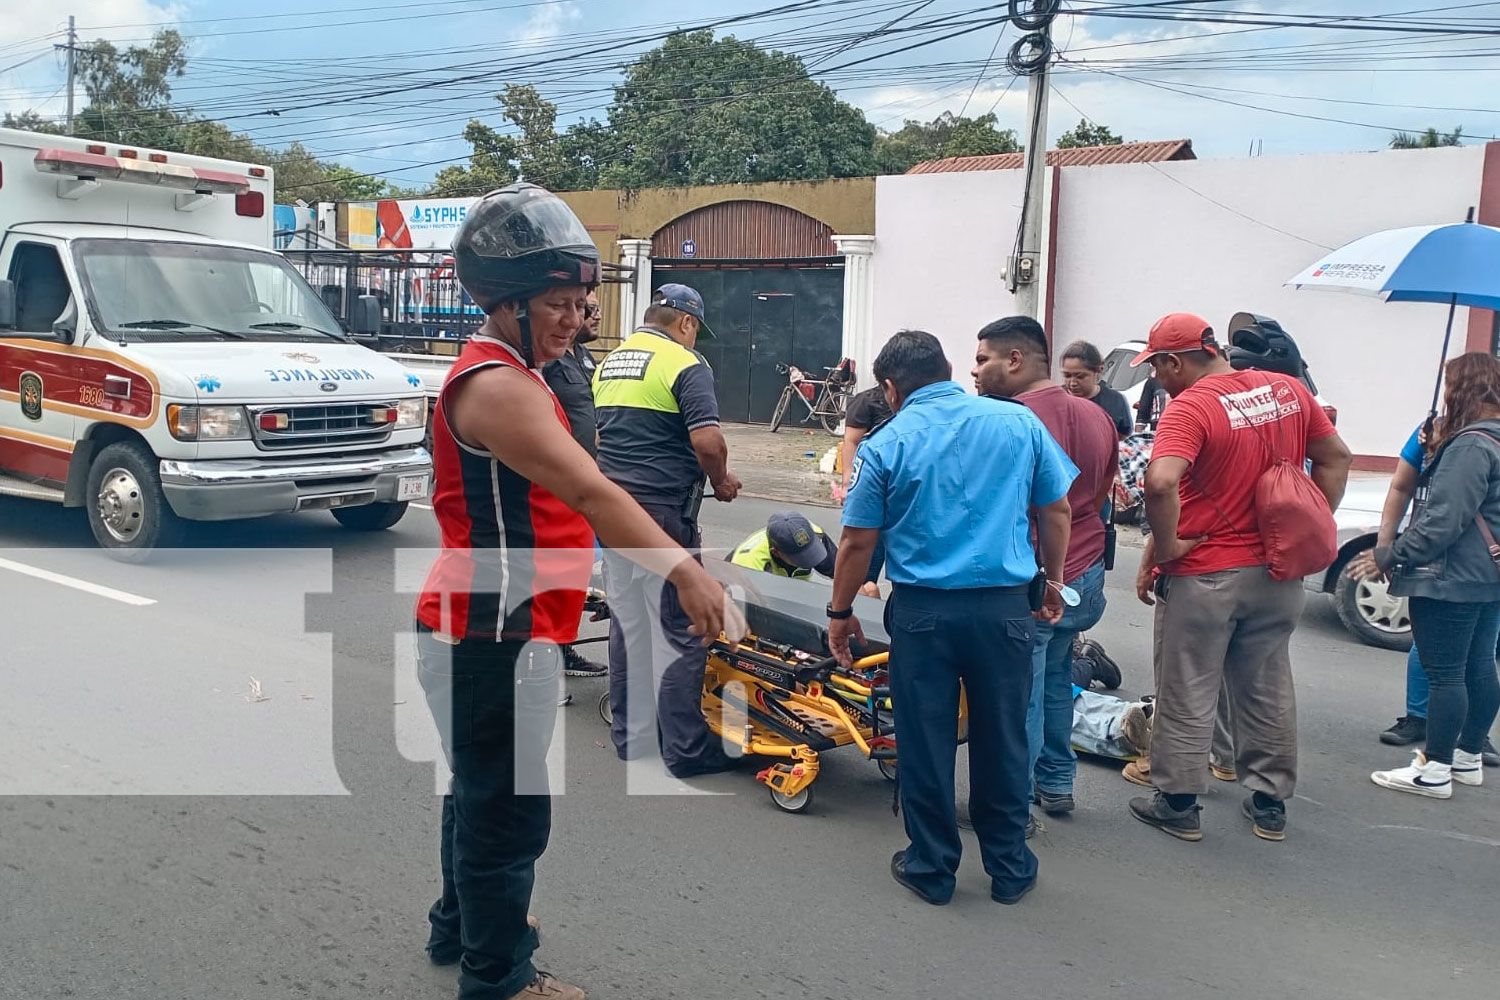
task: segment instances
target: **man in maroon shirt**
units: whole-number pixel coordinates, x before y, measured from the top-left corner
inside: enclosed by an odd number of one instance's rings
[[[1302,581],[1271,579],[1253,500],[1260,477],[1279,456],[1300,467],[1310,458],[1312,479],[1334,510],[1342,498],[1352,457],[1319,405],[1297,378],[1264,371],[1234,371],[1203,318],[1178,312],[1158,321],[1135,365],[1148,363],[1172,401],[1161,416],[1146,477],[1146,512],[1152,528],[1136,584],[1142,602],[1155,605],[1156,708],[1153,720],[1151,771],[1157,794],[1129,802],[1135,817],[1185,841],[1202,839],[1197,796],[1203,793],[1220,683],[1228,690],[1237,774],[1249,792],[1242,809],[1257,837],[1284,840],[1286,804],[1296,783],[1297,739],[1289,640],[1306,600]]]
[[[1045,332],[1036,319],[1016,315],[995,321],[980,330],[973,377],[979,393],[1013,398],[1034,411],[1080,472],[1067,493],[1073,517],[1062,580],[1081,598],[1077,606],[1067,606],[1057,624],[1038,622],[1033,649],[1033,680],[1027,727],[1035,801],[1050,815],[1072,812],[1076,757],[1070,742],[1073,722],[1072,651],[1074,636],[1096,624],[1104,612],[1104,556],[1106,533],[1102,512],[1118,468],[1118,440],[1112,419],[1101,406],[1052,382],[1049,348]]]

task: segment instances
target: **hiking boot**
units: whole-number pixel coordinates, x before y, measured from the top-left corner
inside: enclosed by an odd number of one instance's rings
[[[1422,751],[1416,751],[1412,764],[1405,767],[1386,771],[1376,771],[1371,774],[1372,781],[1382,787],[1428,797],[1447,799],[1452,797],[1452,765],[1428,761]]]
[[[1484,742],[1481,753],[1483,766],[1490,767],[1500,767],[1500,755],[1491,739],[1487,737]]]
[[[1173,810],[1160,791],[1150,798],[1136,798],[1129,801],[1129,810],[1136,818],[1181,840],[1194,842],[1202,840],[1200,815],[1201,806],[1196,803],[1185,810]]]
[[[1469,753],[1460,749],[1455,749],[1451,770],[1452,779],[1459,783],[1472,786],[1478,786],[1483,784],[1483,759],[1481,753]]]
[[[1123,778],[1128,782],[1145,787],[1155,787],[1151,776],[1150,761],[1148,756],[1142,756],[1138,760],[1127,763],[1121,773]]]
[[[1245,798],[1242,804],[1242,812],[1251,821],[1253,834],[1262,839],[1277,842],[1285,840],[1285,828],[1286,812],[1284,802],[1269,799],[1269,804],[1264,807],[1257,804],[1256,795],[1252,794]]]
[[[586,1000],[586,994],[582,989],[557,979],[548,973],[539,971],[532,982],[519,992],[513,995],[508,1000]]]
[[[892,858],[890,870],[893,878],[896,882],[909,890],[929,904],[936,905],[945,905],[952,897],[940,898],[930,895],[907,877],[905,861],[907,851],[903,850],[895,853]]]
[[[564,661],[564,674],[568,676],[592,678],[599,678],[606,677],[609,671],[607,665],[598,664],[584,657],[570,645],[561,647]]]
[[[1077,647],[1084,657],[1092,661],[1094,665],[1093,679],[1098,681],[1106,690],[1117,690],[1122,682],[1122,673],[1120,668],[1099,643],[1087,638],[1078,642]]]
[[[1076,806],[1072,793],[1054,794],[1038,788],[1034,794],[1034,800],[1047,815],[1058,816],[1073,812]]]
[[[1423,742],[1426,738],[1426,719],[1422,717],[1402,716],[1392,726],[1380,734],[1380,741],[1385,744],[1395,746],[1405,746]]]
[[[1141,756],[1149,753],[1151,730],[1145,703],[1132,703],[1121,717],[1120,728],[1121,735]]]
[[[1232,764],[1226,765],[1210,760],[1209,765],[1209,770],[1212,776],[1220,781],[1231,782],[1237,782],[1237,772]]]

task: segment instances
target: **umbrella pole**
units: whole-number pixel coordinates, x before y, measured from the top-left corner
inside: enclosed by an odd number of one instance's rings
[[[1432,403],[1428,419],[1425,424],[1425,434],[1430,441],[1433,437],[1435,421],[1437,414],[1443,376],[1443,370],[1446,363],[1456,311],[1457,297],[1456,293],[1450,298],[1450,307],[1440,360],[1437,379],[1434,388]]]

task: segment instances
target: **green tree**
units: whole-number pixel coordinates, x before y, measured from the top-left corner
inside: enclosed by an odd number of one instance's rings
[[[1106,126],[1094,123],[1082,118],[1077,126],[1060,136],[1056,144],[1058,149],[1090,147],[1121,144],[1125,140]]]
[[[26,110],[17,115],[7,111],[0,123],[0,127],[57,135],[65,134],[65,128],[49,119],[45,118],[33,110]]]
[[[476,195],[516,180],[518,176],[553,190],[580,190],[594,187],[597,177],[584,150],[592,135],[587,126],[577,125],[560,135],[556,129],[557,105],[545,100],[531,85],[512,85],[495,97],[502,107],[504,117],[519,134],[505,134],[478,120],[471,121],[462,134],[472,147],[469,166],[448,166],[438,173],[433,186],[434,195],[443,197]]]
[[[992,112],[976,118],[956,117],[949,111],[929,122],[905,121],[900,131],[879,134],[874,143],[874,154],[878,170],[882,174],[902,174],[918,163],[953,156],[969,156],[1019,152],[1021,148],[1014,131],[996,129],[997,117]]]
[[[1391,135],[1389,143],[1390,148],[1397,149],[1434,148],[1460,146],[1462,142],[1462,127],[1456,128],[1450,133],[1443,133],[1434,127],[1429,127],[1425,131],[1415,134],[1404,132],[1396,132]]]
[[[608,129],[595,122],[569,131],[580,144],[571,155],[596,167],[602,186],[629,188],[865,176],[875,171],[872,146],[876,132],[857,108],[839,100],[830,88],[811,79],[800,58],[728,36],[717,40],[709,30],[674,35],[627,67],[607,114]]]
[[[276,172],[276,193],[288,201],[358,201],[375,199],[386,193],[386,183],[345,166],[321,161],[298,142],[284,149],[264,148],[221,123],[196,117],[189,109],[172,107],[172,83],[187,69],[185,42],[175,30],[158,31],[149,44],[120,50],[107,41],[94,41],[80,55],[81,77],[88,103],[75,119],[74,134],[91,140],[137,146],[272,166]],[[60,134],[65,130],[31,110],[17,115],[5,114],[4,126]]]

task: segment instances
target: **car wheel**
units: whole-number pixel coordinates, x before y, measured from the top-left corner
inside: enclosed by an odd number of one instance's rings
[[[1407,598],[1389,595],[1387,583],[1379,580],[1354,580],[1340,573],[1334,592],[1335,605],[1339,618],[1346,628],[1364,643],[1381,648],[1399,651],[1409,650],[1412,644],[1410,616]]]

